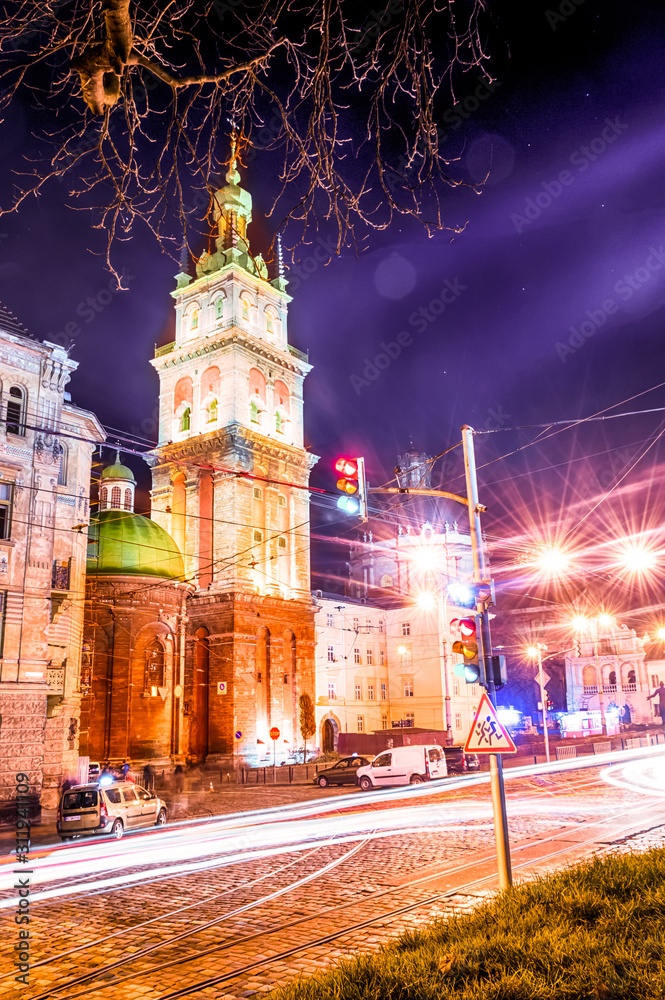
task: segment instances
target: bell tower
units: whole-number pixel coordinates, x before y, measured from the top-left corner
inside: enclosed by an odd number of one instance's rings
[[[234,146],[225,186],[215,193],[213,209],[217,230],[214,252],[204,253],[197,263],[195,280],[182,269],[175,279],[176,341],[158,349],[152,362],[160,378],[159,444],[152,457],[152,518],[171,534],[184,556],[186,579],[197,588],[188,603],[188,628],[181,754],[227,763],[235,752],[252,761],[263,747],[273,749],[267,732],[274,726],[280,729],[278,752],[294,749],[298,742],[298,696],[305,691],[314,697],[314,610],[310,595],[308,474],[317,460],[303,445],[303,381],[311,368],[306,355],[289,345],[287,323],[289,297],[282,271],[271,281],[261,255],[252,253],[247,232],[252,214],[252,196],[240,186]]]

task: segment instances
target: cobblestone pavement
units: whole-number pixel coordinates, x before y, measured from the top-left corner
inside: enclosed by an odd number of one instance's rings
[[[0,993],[8,1000],[48,995],[68,1000],[81,996],[119,1000],[153,1000],[211,977],[230,974],[227,981],[198,990],[194,995],[201,1000],[230,1000],[268,991],[283,982],[324,969],[346,954],[377,949],[384,941],[433,918],[475,906],[491,890],[481,885],[432,902],[432,897],[443,890],[440,879],[415,886],[403,884],[420,876],[472,862],[480,865],[457,880],[462,884],[494,870],[492,816],[446,829],[382,830],[380,837],[357,843],[328,844],[175,877],[164,877],[111,891],[32,904],[30,929],[32,936],[30,986],[17,988],[11,978],[0,979]],[[527,779],[509,791],[511,840],[515,843],[559,830],[562,835],[600,817],[593,810],[600,801],[603,815],[613,812],[625,819],[638,815],[644,800],[635,793],[599,784],[593,771]],[[261,808],[303,800],[295,787],[283,787],[252,802]],[[623,844],[640,849],[665,843],[665,825]],[[303,943],[382,915],[386,916],[367,927],[349,931],[328,944],[311,944],[300,950]],[[444,801],[464,800],[487,805],[487,787],[448,793]],[[11,932],[0,943],[0,975],[11,968],[14,941]],[[68,980],[117,961],[90,984],[66,986]],[[431,900],[408,914],[388,915],[396,907]],[[337,860],[340,864],[306,884],[300,882]],[[529,794],[530,812],[517,812],[518,800]],[[329,799],[317,789],[303,789],[306,798]],[[408,815],[408,805],[396,803],[396,819]],[[237,812],[241,800],[226,799],[227,811]],[[440,808],[442,798],[427,797],[420,801]],[[270,956],[278,956],[251,970],[240,970]],[[236,790],[247,810],[247,789]],[[391,891],[377,900],[376,892]],[[63,954],[81,945],[82,951]],[[281,954],[295,948],[291,957]],[[169,940],[182,933],[181,941]]]

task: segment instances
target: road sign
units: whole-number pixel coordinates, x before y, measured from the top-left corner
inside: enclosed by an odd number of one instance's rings
[[[480,703],[473,721],[471,729],[466,741],[464,749],[466,753],[487,754],[516,753],[517,749],[512,739],[499,720],[495,709],[486,692],[483,692]]]
[[[239,730],[235,732],[235,738],[236,740],[240,740],[242,737],[242,731]]]
[[[276,727],[272,727],[270,730],[269,734],[271,739],[275,741],[279,738],[280,734],[280,730]]]

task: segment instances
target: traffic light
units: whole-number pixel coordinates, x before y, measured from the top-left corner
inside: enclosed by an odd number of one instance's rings
[[[452,619],[451,627],[457,624],[462,639],[453,642],[452,648],[453,652],[463,657],[463,661],[456,664],[453,671],[456,676],[463,677],[467,684],[481,683],[481,671],[477,638],[477,623],[475,618],[469,617],[459,619]]]
[[[490,668],[487,672],[488,679],[491,675],[496,690],[503,688],[507,682],[506,660],[504,655],[493,655],[489,658]]]
[[[335,470],[341,475],[337,482],[337,489],[342,491],[343,495],[338,498],[337,507],[350,515],[357,514],[363,522],[368,520],[367,507],[364,457],[348,458],[341,457],[335,463]]]
[[[486,608],[495,603],[494,581],[483,582],[463,581],[455,579],[449,581],[446,588],[448,599],[451,604],[460,607],[475,608],[479,603]]]

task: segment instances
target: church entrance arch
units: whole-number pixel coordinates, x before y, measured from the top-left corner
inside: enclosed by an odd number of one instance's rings
[[[322,723],[321,740],[321,746],[324,753],[332,752],[337,749],[338,739],[340,729],[338,721],[332,715],[325,718]]]
[[[190,754],[198,760],[203,760],[208,752],[208,701],[209,679],[209,649],[208,630],[202,626],[195,632],[194,646],[192,686],[192,706],[190,728]]]

